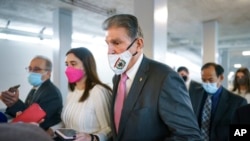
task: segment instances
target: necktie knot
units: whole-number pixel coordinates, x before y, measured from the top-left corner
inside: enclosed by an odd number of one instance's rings
[[[208,94],[208,96],[207,97],[211,99],[213,95],[212,94]]]
[[[121,80],[120,80],[122,83],[126,82],[126,81],[128,77],[126,74],[127,73],[123,73],[121,76]]]

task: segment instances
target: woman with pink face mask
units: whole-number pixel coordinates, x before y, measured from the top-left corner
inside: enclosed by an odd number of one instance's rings
[[[66,101],[62,113],[62,120],[66,128],[70,128],[76,130],[78,133],[75,138],[78,141],[105,141],[110,139],[111,130],[110,125],[110,111],[109,113],[111,96],[112,91],[110,87],[99,80],[97,72],[96,65],[94,58],[91,52],[87,49],[83,47],[70,49],[66,54],[66,60],[65,62],[67,67],[65,73],[68,79],[69,92],[67,96]]]

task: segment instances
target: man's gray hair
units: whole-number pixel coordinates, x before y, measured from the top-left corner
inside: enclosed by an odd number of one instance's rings
[[[52,63],[50,59],[44,56],[40,55],[36,56],[32,59],[40,59],[45,60],[46,64],[45,62],[46,68],[46,70],[51,71],[52,71]]]

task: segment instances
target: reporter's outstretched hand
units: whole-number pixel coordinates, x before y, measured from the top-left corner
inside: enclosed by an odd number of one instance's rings
[[[3,91],[1,95],[1,99],[6,106],[9,107],[13,106],[19,99],[19,91],[17,88],[16,90],[12,92],[10,91]]]

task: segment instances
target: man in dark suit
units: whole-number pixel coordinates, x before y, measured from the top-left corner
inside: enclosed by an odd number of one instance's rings
[[[201,77],[203,82],[202,84],[203,88],[196,88],[196,92],[190,93],[190,96],[194,111],[197,117],[199,125],[201,129],[201,133],[203,141],[227,141],[229,136],[229,126],[233,118],[233,115],[237,108],[247,104],[247,101],[243,98],[232,93],[226,89],[222,86],[222,82],[224,77],[223,75],[224,69],[219,65],[215,63],[207,63],[202,66],[201,71]],[[207,104],[205,104],[210,96],[211,103],[210,116],[207,121],[207,126],[204,125],[207,113],[204,113],[205,109],[207,109]],[[206,131],[204,127],[207,127],[207,133]],[[207,135],[209,137],[205,139]]]
[[[192,107],[188,93],[182,80],[178,74],[167,65],[149,59],[143,55],[144,39],[136,17],[128,14],[114,15],[103,22],[103,27],[106,32],[106,42],[108,45],[108,56],[111,69],[116,73],[113,79],[113,97],[111,113],[111,124],[113,139],[115,141],[157,141],[170,140],[187,141],[191,140],[194,141],[200,139],[200,131]],[[119,95],[124,94],[123,97]]]
[[[186,86],[189,93],[193,93],[197,87],[202,87],[202,85],[198,82],[191,79],[190,79],[189,75],[189,71],[186,67],[182,66],[180,66],[177,70],[178,74],[182,77],[184,81]]]
[[[33,87],[29,94],[24,102],[19,99],[19,93],[18,89],[17,89],[10,91],[9,90],[2,92],[2,100],[7,106],[6,113],[12,116],[13,117],[15,117],[17,112],[25,110],[27,107],[33,103],[38,103],[41,107],[46,113],[46,116],[44,120],[40,125],[42,128],[52,134],[50,127],[55,125],[59,123],[61,120],[60,116],[62,109],[62,98],[61,94],[59,90],[50,80],[52,65],[51,61],[45,57],[41,56],[37,56],[31,60],[30,64],[27,70],[29,73],[28,80],[29,82]]]

